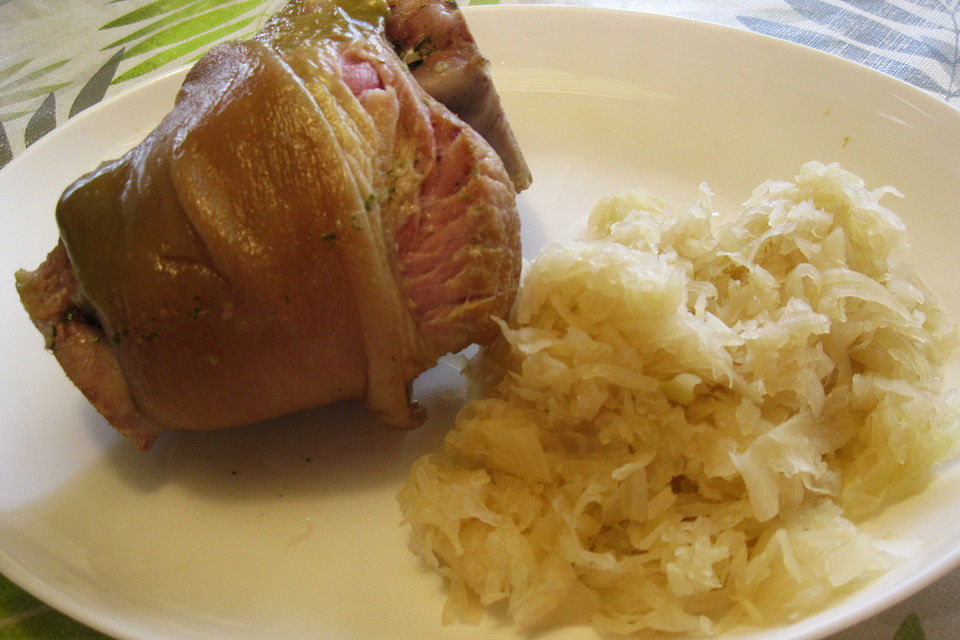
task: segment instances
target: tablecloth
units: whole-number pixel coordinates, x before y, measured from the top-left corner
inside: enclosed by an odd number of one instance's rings
[[[0,0],[0,167],[68,119],[100,101],[193,60],[215,42],[252,33],[284,0]],[[549,0],[556,4],[608,7],[657,13],[726,25],[796,42],[864,64],[910,83],[956,107],[960,107],[960,0]],[[834,636],[832,640],[954,640],[960,637],[960,569],[912,597],[877,616]],[[58,640],[107,638],[49,608],[0,575],[0,640]],[[526,0],[472,0],[478,3],[520,3]]]

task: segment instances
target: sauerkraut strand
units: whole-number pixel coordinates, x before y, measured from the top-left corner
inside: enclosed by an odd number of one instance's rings
[[[678,210],[641,191],[602,200],[589,218],[587,237],[549,245],[529,266],[514,310],[498,339],[466,368],[482,395],[463,406],[441,452],[419,459],[398,498],[411,531],[411,549],[446,576],[451,595],[445,617],[475,619],[480,607],[505,600],[507,613],[522,626],[588,621],[602,631],[624,634],[646,631],[717,633],[741,624],[768,624],[799,616],[888,569],[894,561],[855,523],[926,485],[939,463],[956,455],[959,438],[957,394],[944,392],[940,371],[957,343],[956,328],[921,282],[893,254],[907,242],[902,221],[879,201],[893,189],[867,190],[861,179],[832,164],[808,163],[792,182],[765,182],[733,218],[714,212],[705,186],[699,204]]]

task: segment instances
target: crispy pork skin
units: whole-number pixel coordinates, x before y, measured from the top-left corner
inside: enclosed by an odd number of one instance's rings
[[[446,352],[491,339],[496,331],[492,317],[506,314],[515,294],[521,265],[515,187],[495,150],[478,133],[421,89],[382,32],[387,6],[372,2],[351,5],[303,0],[290,3],[251,40],[218,45],[189,71],[172,112],[138,147],[76,181],[62,196],[56,212],[62,241],[37,271],[17,273],[22,301],[68,375],[112,424],[144,449],[163,428],[209,429],[247,423],[343,399],[361,398],[384,424],[413,427],[424,417],[409,395],[410,382]]]

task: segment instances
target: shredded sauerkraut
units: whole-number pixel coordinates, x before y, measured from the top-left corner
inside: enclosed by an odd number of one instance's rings
[[[906,241],[901,219],[878,202],[893,189],[866,190],[861,179],[835,165],[807,163],[793,182],[769,181],[759,186],[735,218],[713,212],[705,185],[699,204],[678,210],[641,191],[601,200],[589,219],[587,237],[549,245],[527,268],[518,301],[497,342],[483,351],[466,369],[480,396],[463,406],[441,452],[420,458],[398,496],[403,515],[412,527],[410,548],[445,576],[449,591],[445,620],[477,620],[483,605],[505,601],[508,614],[524,627],[588,621],[604,632],[627,634],[645,630],[715,633],[743,624],[767,624],[803,614],[889,568],[891,560],[856,523],[888,503],[918,491],[931,479],[935,465],[957,453],[959,404],[942,389],[940,370],[958,340],[954,326],[916,276],[892,256]]]

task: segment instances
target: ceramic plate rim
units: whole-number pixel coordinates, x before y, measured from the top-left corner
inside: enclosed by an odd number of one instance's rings
[[[905,82],[859,63],[843,59],[810,47],[737,28],[693,19],[624,9],[534,4],[475,6],[465,8],[469,20],[488,20],[494,22],[507,20],[511,14],[543,14],[547,12],[584,19],[622,19],[636,21],[638,26],[650,23],[664,24],[671,28],[702,29],[719,34],[723,38],[734,38],[778,48],[794,56],[804,56],[820,65],[833,65],[847,73],[869,76],[873,82],[881,83],[892,92],[901,93],[939,118],[946,118],[960,125],[960,113],[941,100]],[[123,619],[112,619],[87,608],[80,597],[57,588],[26,570],[4,549],[0,548],[0,571],[12,581],[43,601],[85,624],[120,638],[145,638],[160,637]],[[884,610],[937,581],[960,564],[960,546],[956,546],[924,570],[865,606],[852,611],[837,610],[834,606],[810,617],[819,621],[807,634],[790,637],[821,638],[849,627]],[[187,69],[183,67],[144,81],[74,117],[37,142],[11,161],[10,167],[18,168],[30,164],[33,158],[47,147],[57,145],[64,133],[83,126],[87,120],[118,102],[133,100],[145,91],[174,83],[178,85]],[[8,166],[0,175],[0,180],[12,172]]]

